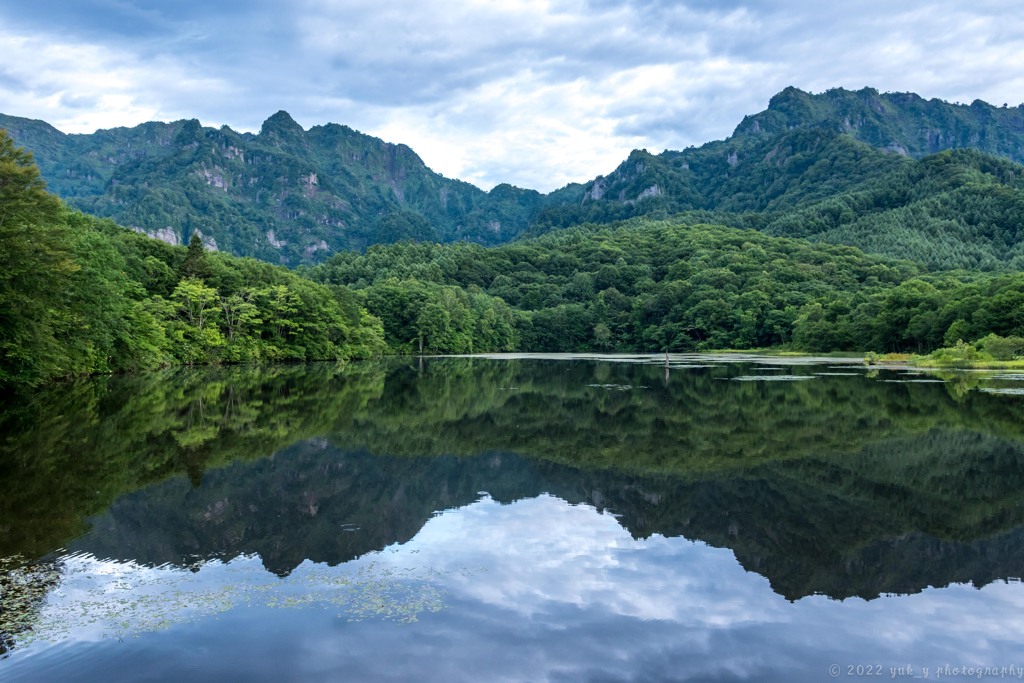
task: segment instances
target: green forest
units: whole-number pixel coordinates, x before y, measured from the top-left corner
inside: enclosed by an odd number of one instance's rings
[[[0,386],[7,388],[30,387],[55,378],[154,368],[166,365],[223,362],[328,360],[368,357],[384,351],[381,322],[368,314],[350,290],[317,284],[286,269],[255,260],[205,252],[197,236],[187,248],[175,247],[70,209],[46,190],[31,155],[0,133]]]
[[[438,353],[465,353],[491,350],[498,336],[481,337],[479,312],[490,296],[491,311],[511,319],[512,333],[500,350],[561,351],[688,351],[722,349],[783,348],[806,351],[858,351],[923,353],[996,334],[1001,339],[1024,336],[1024,274],[933,271],[911,262],[868,255],[855,248],[774,237],[752,230],[639,218],[610,226],[581,226],[490,249],[470,244],[439,245],[406,243],[372,247],[363,255],[341,252],[322,265],[303,271],[318,282],[351,286],[363,295],[368,310],[383,320],[386,340],[393,351],[406,352],[422,349]],[[437,320],[447,323],[437,335]]]
[[[294,270],[206,249],[195,231],[187,247],[173,246],[69,208],[48,191],[30,154],[5,134],[0,139],[0,386],[12,390],[60,378],[190,364],[344,360],[386,354],[456,354],[508,351],[685,351],[770,348],[819,352],[927,353],[950,346],[961,356],[1012,360],[1024,349],[1024,275],[1015,269],[1024,204],[1020,166],[972,151],[943,152],[920,161],[894,160],[872,181],[782,214],[687,211],[662,218],[662,210],[624,220],[557,229],[538,223],[533,236],[490,248],[464,241],[445,245],[407,240],[336,254],[323,263]],[[829,242],[869,242],[882,237],[903,248],[904,259]],[[409,237],[406,224],[389,218],[396,239]],[[819,186],[825,172],[805,171],[801,178]],[[838,146],[862,155],[867,147],[854,141]],[[406,220],[418,232],[427,230],[413,217]],[[949,225],[936,233],[935,220]]]

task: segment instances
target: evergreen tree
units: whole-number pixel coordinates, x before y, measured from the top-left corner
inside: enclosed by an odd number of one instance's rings
[[[193,231],[188,246],[185,258],[181,265],[179,272],[181,279],[190,279],[207,280],[212,274],[211,269],[206,257],[205,249],[198,231]]]

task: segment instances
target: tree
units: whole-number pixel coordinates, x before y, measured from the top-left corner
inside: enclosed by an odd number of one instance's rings
[[[262,322],[258,308],[249,299],[254,295],[250,289],[242,293],[235,293],[220,299],[221,327],[225,340],[224,360],[231,362],[241,362],[253,360],[258,356],[258,346],[252,332]]]
[[[1019,356],[1024,350],[1024,338],[1018,336],[1002,337],[995,334],[990,334],[976,342],[976,346],[996,359],[1002,361],[1011,360]]]
[[[474,323],[467,295],[461,288],[448,286],[430,292],[428,300],[417,318],[416,327],[420,349],[443,353],[471,353],[473,349],[473,331]]]
[[[68,276],[79,269],[67,245],[67,227],[63,219],[61,202],[47,192],[30,152],[16,146],[6,131],[0,129],[0,386],[19,384],[36,384],[51,377],[65,374],[67,357],[58,338],[63,331],[66,320],[60,314],[60,304],[66,293]]]
[[[216,290],[195,279],[183,279],[172,293],[172,299],[179,304],[181,316],[190,325],[201,331],[205,328],[210,317],[217,313],[220,301]]]
[[[186,256],[181,265],[179,272],[181,278],[186,279],[190,278],[194,279],[205,280],[209,278],[212,273],[211,268],[207,260],[203,243],[198,231],[194,231],[191,236],[188,246]]]

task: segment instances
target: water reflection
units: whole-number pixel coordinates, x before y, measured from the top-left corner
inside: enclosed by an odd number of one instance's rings
[[[810,458],[693,477],[589,471],[509,453],[492,453],[471,459],[448,456],[412,458],[378,457],[364,451],[344,452],[319,439],[303,442],[260,461],[239,463],[207,473],[200,488],[181,477],[120,498],[106,513],[91,520],[92,532],[68,544],[71,550],[148,565],[188,566],[196,557],[228,560],[241,555],[258,555],[268,570],[284,577],[306,559],[334,566],[415,536],[436,511],[470,505],[484,490],[497,501],[511,502],[550,493],[574,504],[585,503],[615,514],[618,523],[637,540],[655,535],[685,537],[732,549],[742,566],[767,576],[776,592],[791,600],[819,592],[837,598],[918,592],[924,587],[971,581],[980,586],[996,579],[1020,576],[1024,561],[1024,523],[1019,484],[1024,473],[1024,450],[998,439],[936,431],[915,439],[870,446],[835,460]],[[911,465],[892,463],[897,453]]]
[[[794,604],[773,593],[762,576],[738,568],[730,551],[679,538],[632,539],[613,515],[546,495],[502,505],[489,497],[431,518],[412,540],[333,569],[305,562],[285,580],[271,580],[252,558],[208,562],[190,572],[169,567],[145,568],[76,557],[81,566],[47,608],[55,616],[76,614],[84,598],[119,591],[109,586],[119,582],[146,588],[90,624],[78,624],[71,637],[36,660],[23,658],[10,661],[8,680],[132,681],[123,668],[127,661],[135,671],[162,671],[172,660],[174,674],[189,680],[336,680],[340,672],[359,680],[826,680],[830,665],[893,668],[951,666],[1011,666],[1019,656],[1024,595],[1019,584],[995,583],[981,590],[963,586],[870,602],[809,597]],[[365,618],[360,607],[416,616],[398,626],[391,619]],[[163,633],[139,634],[116,629],[155,618]],[[104,656],[74,657],[75,647],[97,639]],[[147,605],[147,595],[172,594],[170,602]],[[196,597],[184,605],[172,598],[175,592]],[[218,619],[196,619],[196,612],[219,612]]]
[[[451,653],[436,677],[459,681],[466,665],[516,672],[511,678],[819,680],[829,664],[860,663],[866,651],[896,662],[900,642],[919,659],[935,659],[958,638],[943,610],[979,610],[956,649],[976,658],[1019,650],[1020,585],[1004,582],[1024,575],[1024,434],[1017,376],[978,373],[912,374],[900,368],[871,368],[836,361],[718,357],[638,357],[582,358],[451,359],[278,369],[228,368],[82,382],[8,409],[0,419],[5,437],[0,455],[0,557],[21,556],[0,568],[0,647],[18,646],[49,633],[65,639],[44,657],[12,658],[1,665],[38,679],[49,665],[55,677],[77,642],[90,642],[89,669],[98,681],[129,655],[150,666],[173,651],[195,680],[215,679],[210,642],[244,653],[262,633],[290,653],[316,651],[305,663],[285,656],[293,670],[256,652],[233,663],[254,680],[328,680],[337,667],[405,676],[398,662],[370,662],[387,638],[424,653],[463,638],[466,652]],[[127,633],[143,643],[109,659],[99,641],[121,641]],[[384,622],[421,619],[404,631]],[[536,667],[514,662],[532,649]],[[374,618],[344,627],[361,612]],[[328,644],[343,636],[344,654]]]

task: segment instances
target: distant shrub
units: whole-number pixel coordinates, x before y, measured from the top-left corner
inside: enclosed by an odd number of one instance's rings
[[[1004,361],[1011,360],[1021,355],[1024,350],[1024,337],[1014,336],[1004,337],[994,334],[990,334],[974,343],[975,345],[996,360]]]
[[[965,343],[963,340],[958,340],[954,346],[941,348],[928,355],[930,359],[945,365],[967,365],[972,363],[981,361],[992,360],[992,356],[988,353],[979,351],[974,345]]]

